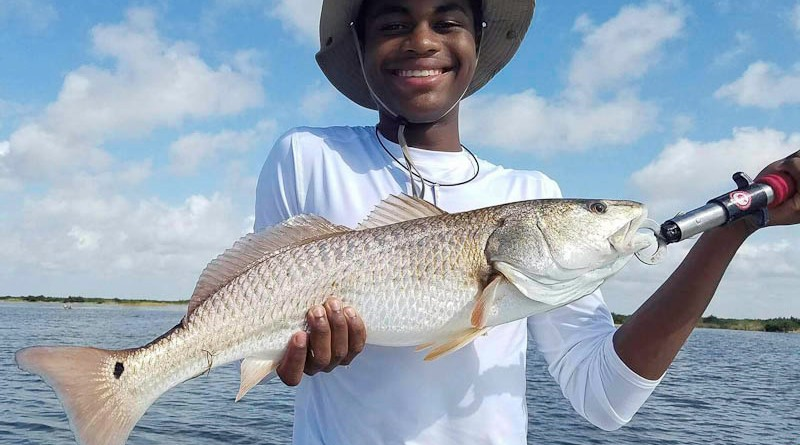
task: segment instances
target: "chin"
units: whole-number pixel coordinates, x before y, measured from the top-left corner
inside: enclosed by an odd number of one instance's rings
[[[415,102],[404,104],[395,104],[393,110],[412,123],[432,123],[437,121],[444,117],[453,107],[453,102],[442,103],[440,100],[434,103],[425,101],[421,102]]]

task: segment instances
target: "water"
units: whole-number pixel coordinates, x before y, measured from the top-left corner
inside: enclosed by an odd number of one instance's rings
[[[547,372],[542,358],[532,350],[528,364],[529,443],[538,444],[743,444],[800,444],[800,335],[708,330],[697,330],[688,341],[661,385],[628,426],[611,433],[594,428],[574,413]],[[0,445],[67,444],[75,443],[60,405],[51,389],[35,376],[21,372],[14,364],[13,353],[20,348],[36,344],[91,345],[110,348],[123,348],[146,343],[173,326],[183,314],[184,307],[130,307],[106,305],[77,305],[71,311],[51,304],[0,303]],[[238,389],[238,366],[232,364],[213,370],[211,376],[186,382],[164,395],[148,411],[133,431],[128,443],[132,445],[180,444],[290,444],[292,413],[292,390],[276,382],[254,388],[240,404],[231,402]]]

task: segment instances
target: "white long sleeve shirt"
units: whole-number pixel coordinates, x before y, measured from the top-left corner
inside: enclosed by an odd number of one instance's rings
[[[368,345],[349,367],[337,367],[333,372],[304,378],[295,395],[294,443],[299,445],[408,444],[460,445],[471,444],[525,444],[528,422],[525,398],[526,349],[529,334],[549,364],[549,370],[576,411],[598,427],[611,431],[627,423],[659,383],[637,375],[620,360],[612,344],[614,329],[611,315],[599,291],[558,309],[497,327],[460,350],[432,362],[423,362],[424,353],[415,352],[413,348],[393,348]],[[256,231],[303,212],[320,215],[337,224],[354,227],[382,200],[390,194],[411,193],[407,172],[381,148],[380,142],[396,159],[403,159],[399,146],[376,134],[374,127],[296,128],[278,139],[261,172],[256,195]],[[480,173],[474,180],[459,186],[427,187],[426,198],[448,212],[464,211],[518,200],[562,197],[557,184],[540,172],[510,170],[479,159]],[[475,174],[475,164],[468,152],[439,152],[410,148],[411,158],[425,178],[444,184],[462,182]]]

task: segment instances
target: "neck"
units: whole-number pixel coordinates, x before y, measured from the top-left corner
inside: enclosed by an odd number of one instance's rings
[[[429,123],[410,123],[406,124],[404,135],[408,144],[416,148],[435,151],[456,152],[461,151],[458,123],[458,106],[447,115],[435,122]],[[399,143],[397,137],[399,122],[387,113],[381,110],[377,128],[384,137],[392,142]]]

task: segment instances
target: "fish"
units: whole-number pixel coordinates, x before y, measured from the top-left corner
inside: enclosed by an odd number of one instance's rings
[[[609,277],[621,269],[634,253],[652,245],[652,239],[638,231],[648,211],[638,202],[613,200],[552,199],[523,201],[450,214],[421,199],[395,194],[380,203],[356,229],[334,224],[317,215],[299,215],[258,233],[247,234],[206,266],[197,282],[186,314],[176,326],[143,347],[119,350],[69,346],[34,346],[19,350],[14,357],[19,368],[41,377],[55,391],[65,410],[76,441],[82,445],[122,445],[148,407],[167,390],[229,362],[241,360],[241,380],[236,402],[258,383],[274,374],[292,334],[305,328],[306,312],[332,295],[358,311],[366,326],[368,344],[397,347],[412,346],[426,353],[425,360],[435,360],[466,345],[495,326],[557,308],[593,292]]]

